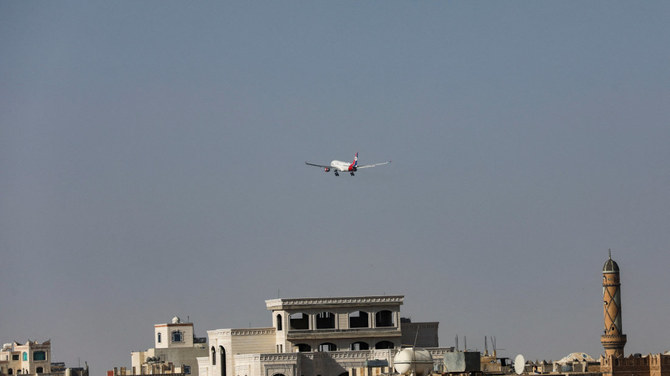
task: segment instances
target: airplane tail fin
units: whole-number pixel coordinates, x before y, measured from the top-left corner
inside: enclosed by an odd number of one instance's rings
[[[358,152],[356,152],[355,155],[354,159],[350,166],[350,167],[355,168],[357,167],[358,161]]]

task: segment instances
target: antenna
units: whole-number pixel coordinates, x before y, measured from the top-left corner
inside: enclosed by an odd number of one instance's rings
[[[467,351],[467,336],[464,336],[464,351],[468,352]]]
[[[523,355],[519,354],[515,357],[514,364],[514,368],[516,375],[520,375],[524,372],[525,368],[525,359]]]
[[[484,356],[488,356],[488,351],[487,336],[485,336],[485,352]]]
[[[459,351],[458,340],[458,335],[456,335],[455,340],[455,349],[457,353]]]

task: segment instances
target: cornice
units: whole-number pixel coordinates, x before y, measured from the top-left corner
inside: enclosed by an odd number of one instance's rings
[[[403,305],[404,295],[392,295],[390,296],[370,296],[348,297],[332,297],[310,298],[283,298],[266,300],[266,306],[268,310],[295,309],[300,308],[322,306],[339,306],[344,307],[362,305]]]

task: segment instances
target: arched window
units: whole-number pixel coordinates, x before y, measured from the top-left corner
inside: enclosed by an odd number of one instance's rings
[[[43,373],[43,367],[37,367],[36,369],[36,373],[39,374]]]
[[[27,352],[23,352],[22,354],[23,358],[23,361],[28,361],[28,354]]]
[[[276,323],[277,329],[278,331],[282,331],[282,318],[281,314],[277,314],[276,317]]]
[[[14,369],[10,368],[8,370],[8,375],[13,375],[13,370]]]
[[[316,321],[316,328],[319,329],[334,329],[335,327],[335,314],[334,314],[330,312],[324,312],[317,314]]]
[[[162,333],[158,332],[160,333],[157,333],[157,343],[161,343],[162,337]]]
[[[311,346],[307,344],[301,343],[296,345],[298,349],[298,352],[310,352],[311,350]]]
[[[332,343],[323,343],[319,345],[319,351],[323,352],[332,351],[336,351],[337,349],[336,345]]]
[[[212,360],[211,361],[212,365],[216,365],[216,350],[214,346],[212,346],[211,349]]]
[[[381,341],[375,344],[375,349],[390,349],[394,348],[394,344],[392,342],[388,341]]]
[[[390,327],[394,326],[393,318],[393,314],[392,312],[387,310],[383,310],[376,313],[375,316],[376,327]]]
[[[221,369],[221,376],[226,376],[226,352],[223,346],[219,346],[220,359]]]
[[[361,311],[357,311],[355,312],[349,313],[349,327],[352,328],[365,328],[369,327],[368,320],[368,313]]]
[[[294,313],[289,316],[290,325],[290,329],[303,330],[309,329],[309,317],[307,314],[303,313]]]
[[[367,350],[369,349],[369,345],[365,342],[358,341],[360,342],[355,342],[351,344],[351,350]]]

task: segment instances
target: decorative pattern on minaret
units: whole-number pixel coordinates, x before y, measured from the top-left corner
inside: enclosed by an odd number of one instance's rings
[[[609,258],[606,262],[603,268],[603,293],[604,315],[604,333],[601,337],[601,343],[603,344],[607,356],[623,356],[623,349],[627,340],[626,335],[622,333],[621,306],[620,279],[618,264],[611,258],[611,249],[610,251]]]

